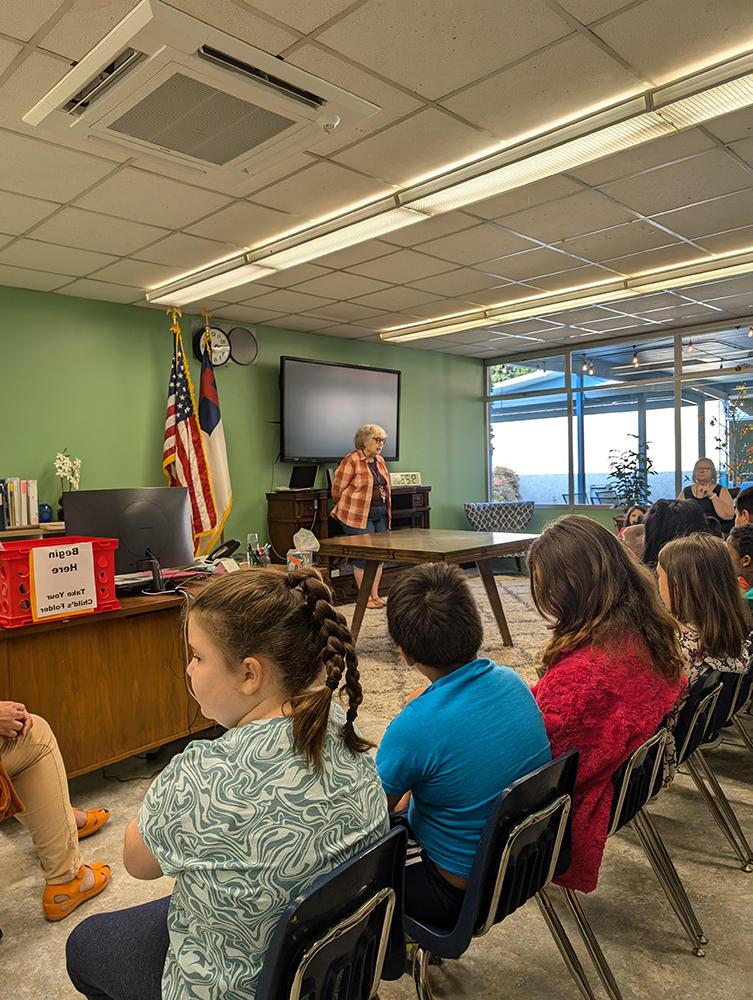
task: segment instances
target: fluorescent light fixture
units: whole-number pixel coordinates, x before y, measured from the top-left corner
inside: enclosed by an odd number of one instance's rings
[[[661,107],[657,107],[657,113],[678,128],[685,128],[700,124],[709,120],[749,106],[753,103],[753,73],[718,86],[708,90]]]
[[[147,302],[172,306],[181,306],[202,299],[273,273],[272,269],[246,263],[245,257],[231,259],[205,271],[193,275],[191,282],[176,282],[153,289],[146,294]]]
[[[641,294],[695,285],[753,272],[753,253],[745,252],[727,256],[726,260],[722,257],[713,258],[693,265],[669,269],[627,279],[629,286],[635,289]]]

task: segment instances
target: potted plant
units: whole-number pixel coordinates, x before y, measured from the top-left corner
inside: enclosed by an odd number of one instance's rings
[[[724,400],[724,426],[718,426],[715,419],[710,420],[710,425],[718,430],[714,439],[721,459],[719,472],[727,476],[727,486],[737,486],[753,478],[753,445],[750,436],[753,431],[753,399],[749,397],[748,386],[743,384],[736,386],[736,394]]]
[[[633,505],[649,506],[650,500],[649,476],[656,475],[652,461],[648,454],[648,441],[642,446],[639,442],[637,447],[620,450],[614,449],[610,451],[610,471],[607,481],[614,495],[616,507],[628,508]],[[637,441],[638,435],[628,435]]]

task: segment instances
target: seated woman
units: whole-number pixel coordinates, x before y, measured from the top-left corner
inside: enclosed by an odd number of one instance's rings
[[[367,744],[353,728],[362,696],[353,642],[343,616],[331,606],[331,594],[313,569],[286,574],[264,570],[235,573],[207,584],[188,610],[188,637],[193,655],[186,671],[203,714],[229,729],[220,739],[195,741],[173,760],[150,787],[141,810],[125,831],[124,862],[129,874],[139,879],[176,878],[172,896],[119,912],[94,916],[78,926],[67,942],[68,972],[76,988],[88,998],[139,1000],[216,1000],[253,996],[269,941],[282,912],[294,897],[317,879],[371,844],[389,829],[385,797]],[[331,702],[340,685],[347,698],[347,714]]]
[[[728,490],[717,483],[717,475],[714,463],[706,457],[702,457],[695,463],[692,474],[692,483],[678,495],[677,500],[686,500],[700,507],[705,516],[714,518],[720,522],[722,531],[725,536],[734,524],[735,512],[733,500]]]
[[[543,655],[544,676],[532,689],[543,715],[554,757],[575,748],[580,755],[573,809],[573,860],[570,869],[557,881],[568,888],[589,892],[595,889],[607,834],[613,791],[611,776],[630,754],[655,732],[686,686],[676,624],[660,602],[653,579],[608,529],[583,516],[568,515],[547,526],[529,550],[532,600],[547,622],[552,635]]]
[[[625,515],[624,523],[619,530],[617,535],[620,540],[624,540],[624,535],[626,528],[632,527],[641,524],[648,508],[641,505],[635,504],[628,508]]]
[[[753,524],[747,522],[732,529],[726,542],[741,593],[749,609],[753,609]]]
[[[709,535],[697,534],[670,542],[661,549],[657,568],[660,594],[666,606],[681,625],[680,642],[687,655],[685,670],[691,685],[711,671],[745,672],[750,656],[748,639],[751,624],[750,617],[743,601],[728,548],[722,540]]]
[[[645,539],[642,562],[655,572],[660,549],[668,542],[676,538],[699,532],[709,532],[709,526],[703,510],[698,504],[692,504],[682,500],[659,500],[650,507],[645,516],[643,522],[645,533]]]
[[[46,720],[28,712],[22,703],[0,701],[0,820],[14,816],[30,831],[46,883],[42,904],[44,917],[50,921],[58,921],[69,915],[82,903],[100,893],[110,881],[110,866],[98,862],[86,865],[77,842],[102,827],[109,817],[107,810],[95,809],[85,812],[71,809],[66,772],[54,734]]]

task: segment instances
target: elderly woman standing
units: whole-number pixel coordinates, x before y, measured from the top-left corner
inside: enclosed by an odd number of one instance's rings
[[[717,475],[714,463],[706,457],[701,457],[694,465],[692,476],[692,484],[684,489],[679,495],[677,499],[684,499],[697,503],[707,517],[714,517],[720,522],[724,535],[728,533],[734,522],[735,512],[732,498],[728,490],[717,483]]]
[[[391,499],[390,480],[386,465],[381,455],[386,438],[386,431],[378,425],[368,424],[359,427],[354,436],[355,450],[344,457],[336,469],[332,489],[332,495],[335,502],[332,514],[341,524],[345,535],[381,532],[389,530],[391,521]],[[382,573],[381,563],[377,569],[367,607],[382,609],[385,605],[379,596],[379,585]],[[353,560],[354,576],[359,589],[362,583],[365,561]]]

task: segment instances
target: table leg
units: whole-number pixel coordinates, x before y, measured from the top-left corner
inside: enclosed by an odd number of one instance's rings
[[[513,643],[489,560],[478,560],[476,564],[497,623],[505,646],[512,646]]]
[[[363,619],[366,607],[379,563],[375,561],[367,561],[363,574],[361,585],[358,592],[356,603],[350,630],[355,644],[357,639]]]

